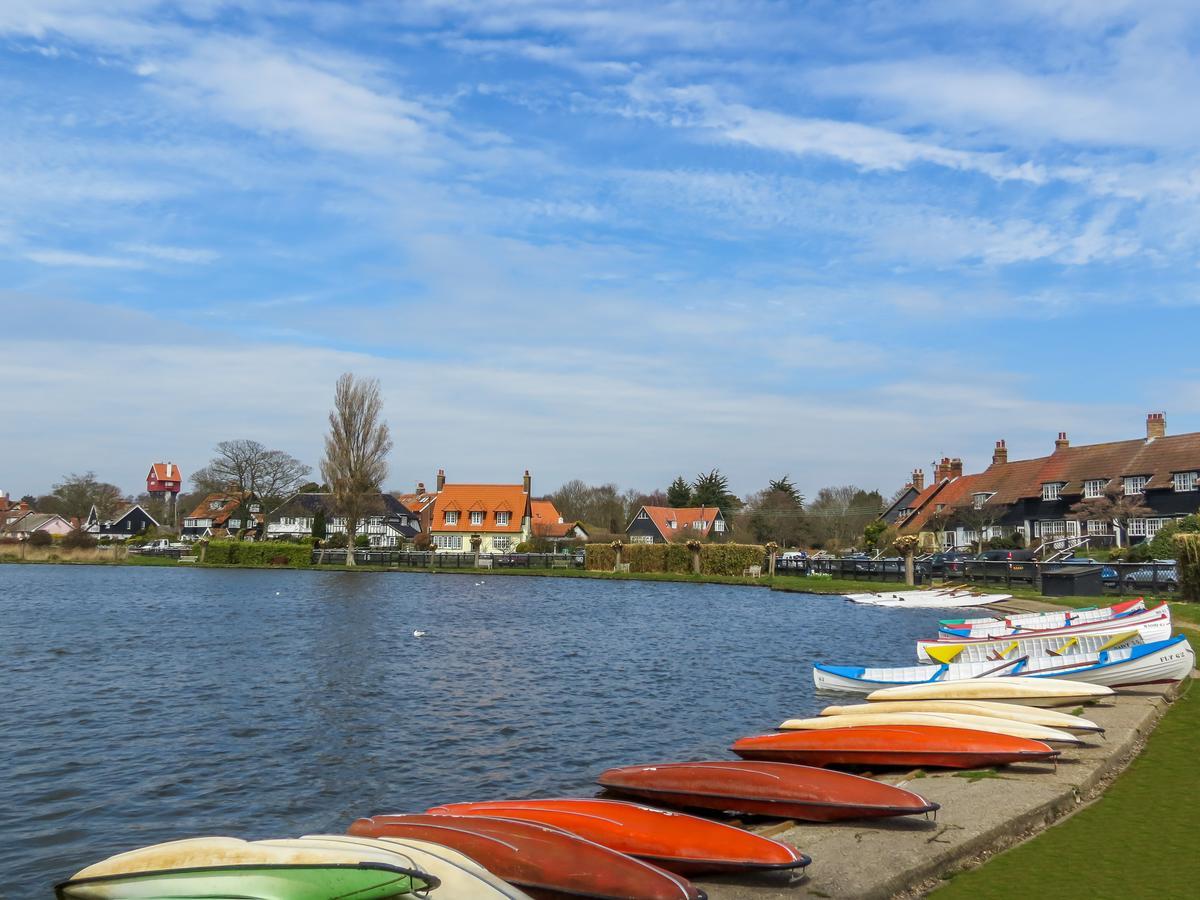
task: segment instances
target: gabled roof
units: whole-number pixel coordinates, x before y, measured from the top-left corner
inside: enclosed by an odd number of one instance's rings
[[[503,533],[521,533],[523,517],[529,515],[530,501],[521,484],[508,485],[482,484],[446,484],[436,497],[430,528],[430,532],[472,533],[476,532]],[[482,525],[471,525],[469,512],[473,510],[484,512],[484,520]],[[446,524],[443,514],[446,510],[459,512],[457,524]],[[508,525],[497,525],[496,512],[509,512]]]
[[[294,494],[268,514],[269,520],[275,520],[282,516],[314,517],[317,512],[322,512],[328,517],[336,516],[333,505],[333,495],[328,492],[304,492]],[[393,517],[402,516],[417,518],[417,514],[410,509],[392,494],[379,493],[379,510],[370,514]]]
[[[224,528],[228,520],[234,512],[238,510],[243,501],[256,502],[257,498],[250,491],[243,494],[235,492],[214,492],[206,496],[185,518],[203,518],[212,519],[212,528]],[[210,503],[222,500],[223,506],[218,509],[210,509]],[[256,519],[262,519],[261,512],[254,515]]]
[[[3,533],[32,533],[42,528],[56,520],[61,520],[64,524],[69,526],[69,522],[60,515],[31,512],[27,512],[17,518],[9,521],[3,529]]]
[[[171,463],[153,463],[147,477],[160,481],[177,481],[182,482],[182,476],[179,467]],[[170,466],[170,474],[168,474],[168,466]]]
[[[580,523],[565,521],[551,500],[531,500],[532,522],[532,533],[539,537],[550,539],[560,539],[575,536],[585,540],[588,532]]]
[[[435,502],[437,495],[432,492],[425,491],[421,492],[394,495],[402,504],[418,515]]]
[[[638,512],[645,511],[651,521],[664,539],[669,539],[672,534],[677,535],[681,529],[691,529],[695,521],[705,521],[704,527],[692,531],[706,537],[710,533],[717,518],[725,518],[718,507],[699,507],[677,508],[653,506],[642,506]],[[633,524],[632,519],[625,531]],[[671,528],[671,522],[675,522],[675,527]],[[634,521],[638,517],[635,513]]]

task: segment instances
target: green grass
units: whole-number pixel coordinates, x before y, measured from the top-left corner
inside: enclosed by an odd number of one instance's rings
[[[955,875],[951,881],[932,895],[939,900],[1011,900],[1015,898],[1052,896],[1060,900],[1103,900],[1107,898],[1200,896],[1200,864],[1196,860],[1196,802],[1200,795],[1200,767],[1196,763],[1197,739],[1200,735],[1200,692],[1190,690],[1171,708],[1153,733],[1145,750],[1098,801],[1028,842],[993,858],[979,869]]]

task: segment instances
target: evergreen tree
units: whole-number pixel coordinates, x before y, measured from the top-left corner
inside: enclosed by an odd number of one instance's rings
[[[681,475],[672,482],[667,491],[667,505],[674,508],[682,508],[692,506],[692,492],[691,487]]]
[[[716,467],[708,473],[698,475],[692,486],[691,505],[696,506],[709,506],[718,508],[727,513],[739,509],[742,505],[740,499],[728,490],[728,479]]]
[[[325,539],[327,535],[326,515],[323,509],[318,509],[314,516],[312,528],[312,537],[322,540]]]
[[[786,495],[790,500],[797,504],[803,504],[803,498],[796,486],[790,481],[790,476],[786,474],[778,479],[773,479],[769,481],[768,492],[779,492]]]

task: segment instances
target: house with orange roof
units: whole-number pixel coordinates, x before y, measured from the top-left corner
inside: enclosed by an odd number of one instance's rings
[[[488,553],[509,553],[521,543],[529,540],[532,534],[531,477],[527,469],[520,484],[463,484],[447,483],[444,470],[439,470],[434,499],[423,510],[428,513],[428,532],[434,550]]]
[[[1169,521],[1200,511],[1200,432],[1167,436],[1165,414],[1158,412],[1147,415],[1145,438],[1072,446],[1066,432],[1059,432],[1052,452],[1044,456],[1010,462],[1005,441],[997,441],[990,466],[982,472],[964,476],[960,461],[942,459],[930,489],[905,504],[895,520],[902,533],[920,534],[924,547],[966,547],[978,541],[1020,533],[1026,540],[1063,547],[1085,539],[1101,545],[1135,543],[1150,539]],[[1122,523],[1071,511],[1080,504],[1105,497],[1134,498],[1149,513]]]
[[[550,542],[557,548],[562,545],[573,542],[586,541],[589,535],[581,522],[567,522],[550,499],[540,500],[531,500],[532,537]]]
[[[723,535],[727,530],[726,521],[720,509],[715,507],[676,508],[655,506],[642,506],[634,516],[625,530],[630,543],[667,543],[693,539],[702,540],[710,537]]]

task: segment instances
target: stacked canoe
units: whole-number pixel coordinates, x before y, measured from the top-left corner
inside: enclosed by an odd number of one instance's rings
[[[688,880],[699,873],[801,872],[812,860],[797,848],[713,816],[767,817],[816,823],[933,814],[939,804],[904,788],[843,769],[959,769],[1052,761],[1104,729],[1085,717],[1054,708],[1096,703],[1129,686],[1178,680],[1190,673],[1195,656],[1184,638],[1170,638],[1170,610],[1134,602],[1101,610],[941,621],[938,636],[917,645],[918,665],[890,668],[816,665],[816,687],[867,694],[866,702],[828,706],[816,717],[788,719],[773,733],[741,738],[730,747],[737,759],[641,764],[607,769],[596,782],[618,798],[558,798],[448,803],[414,814],[378,815],[353,821],[346,834],[252,841],[226,837],[195,838],[147,847],[104,859],[55,887],[60,900],[149,900],[153,898],[237,897],[264,900],[372,900],[413,894],[467,900],[518,900],[529,897],[671,900],[701,900],[705,894]]]

